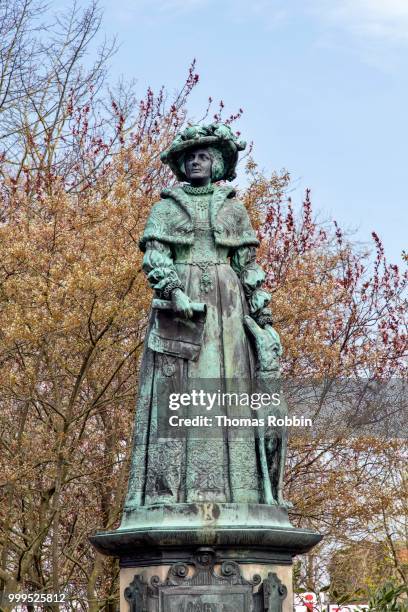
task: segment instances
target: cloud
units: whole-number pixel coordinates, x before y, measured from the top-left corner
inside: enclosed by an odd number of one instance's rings
[[[174,11],[181,12],[187,12],[194,11],[199,9],[204,8],[209,4],[208,0],[160,0],[156,5],[161,11],[166,12],[170,12]]]
[[[311,0],[309,6],[314,14],[336,26],[345,28],[353,34],[362,37],[386,39],[390,42],[398,43],[404,41],[408,42],[408,0]]]
[[[222,0],[217,4],[216,0],[119,0],[101,0],[114,21],[120,23],[123,27],[147,22],[158,23],[169,23],[180,18],[204,19],[204,23],[212,19],[221,22],[227,21],[233,26],[248,23],[248,28],[261,27],[266,30],[297,27],[305,17],[322,26],[328,36],[337,32],[352,34],[357,42],[378,41],[397,46],[408,42],[408,0],[290,0]],[[199,30],[202,22],[197,22],[196,26]]]
[[[129,18],[146,14],[151,14],[155,15],[162,14],[172,14],[176,15],[196,11],[201,9],[205,10],[213,0],[152,0],[126,0],[122,0],[118,3],[114,0],[104,0],[103,5],[109,10],[114,11],[117,16],[118,10],[122,17]]]
[[[284,0],[228,0],[224,0],[224,8],[227,9],[227,16],[232,22],[243,23],[250,21],[255,21],[261,23],[268,30],[281,26],[287,23],[290,18],[290,11]]]
[[[115,21],[119,21],[124,24],[138,20],[163,19],[180,18],[185,16],[202,15],[207,19],[222,20],[229,19],[233,23],[244,23],[248,20],[261,22],[266,28],[279,26],[284,23],[290,12],[286,7],[286,0],[221,0],[218,4],[216,0],[120,0],[119,4],[117,0],[101,0],[103,5]],[[197,27],[201,27],[198,22]]]

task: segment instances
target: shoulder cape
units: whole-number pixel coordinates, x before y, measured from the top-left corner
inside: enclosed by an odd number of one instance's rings
[[[170,244],[188,245],[194,243],[194,209],[191,203],[189,195],[185,193],[181,187],[163,190],[161,194],[162,199],[152,207],[143,235],[139,243],[141,250],[145,251],[147,241],[156,240]],[[248,246],[258,246],[259,242],[253,229],[246,209],[243,203],[235,197],[235,190],[228,186],[215,187],[210,205],[210,217],[216,245],[233,247]]]

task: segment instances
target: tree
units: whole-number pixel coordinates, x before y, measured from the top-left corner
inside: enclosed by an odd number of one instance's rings
[[[111,527],[117,522],[126,485],[128,446],[132,424],[136,380],[149,296],[145,290],[137,241],[150,206],[158,196],[157,185],[169,183],[169,176],[159,162],[159,155],[185,119],[185,101],[198,79],[193,65],[180,92],[166,106],[163,90],[156,96],[150,89],[131,115],[119,99],[96,97],[102,86],[106,60],[111,48],[104,48],[91,69],[85,73],[80,64],[100,24],[100,14],[94,3],[80,15],[76,8],[57,22],[50,43],[31,39],[33,19],[42,15],[38,3],[16,1],[13,6],[2,4],[2,25],[10,28],[10,39],[5,39],[5,54],[14,58],[14,72],[6,72],[10,83],[3,91],[3,112],[0,122],[4,145],[1,169],[1,228],[0,305],[1,335],[0,364],[1,398],[1,558],[0,577],[6,590],[33,590],[63,592],[75,598],[78,609],[94,610],[108,606],[117,589],[117,564],[94,554],[86,538],[92,530]],[[37,53],[35,65],[24,63],[28,46]]]
[[[1,56],[3,60],[0,78],[0,105],[1,111],[0,128],[3,150],[3,171],[8,172],[12,168],[16,180],[23,173],[37,179],[42,178],[46,184],[51,175],[71,177],[71,189],[79,187],[103,160],[119,137],[118,125],[112,119],[112,110],[124,116],[125,104],[120,109],[106,109],[104,100],[97,97],[103,92],[107,62],[114,49],[114,42],[102,46],[88,69],[84,68],[84,60],[101,25],[101,12],[95,1],[82,11],[73,2],[70,10],[52,19],[38,0],[12,0],[1,3],[0,30],[2,37]],[[106,142],[100,148],[99,155],[95,155],[98,138],[98,128],[104,127],[106,131],[108,125],[113,127],[109,149]],[[84,158],[85,147],[81,139],[87,138],[93,146],[93,154]],[[94,116],[89,116],[91,105]],[[95,140],[91,143],[91,133]],[[93,168],[88,167],[92,160]],[[80,152],[82,159],[77,159]]]
[[[288,403],[314,419],[313,437],[293,434],[289,441],[289,466],[286,479],[287,496],[296,504],[293,519],[299,525],[315,527],[324,533],[326,540],[305,559],[301,573],[301,586],[314,591],[327,582],[327,565],[333,546],[350,546],[356,537],[372,538],[375,530],[377,540],[388,542],[388,554],[392,556],[393,529],[386,529],[384,520],[407,520],[406,489],[402,475],[407,455],[406,441],[399,439],[398,433],[406,427],[407,332],[406,305],[407,272],[387,262],[380,239],[373,232],[374,260],[369,249],[362,251],[345,236],[337,224],[317,223],[313,217],[309,190],[299,214],[295,214],[292,202],[287,196],[289,177],[286,173],[265,177],[258,172],[255,164],[251,161],[248,168],[251,180],[245,196],[248,207],[257,212],[262,243],[261,262],[269,269],[268,282],[272,294],[275,323],[284,343],[284,374],[290,381]],[[407,576],[399,569],[399,579],[404,580]]]
[[[328,568],[330,575],[330,592],[333,602],[348,595],[352,600],[357,600],[366,595],[367,591],[393,577],[393,565],[387,553],[387,544],[364,541],[336,551],[331,558]]]

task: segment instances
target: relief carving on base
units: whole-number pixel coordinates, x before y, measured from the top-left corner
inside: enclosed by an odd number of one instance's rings
[[[179,562],[171,566],[164,582],[157,576],[153,576],[148,583],[141,575],[136,575],[125,591],[125,598],[129,605],[129,612],[282,612],[282,604],[287,595],[287,588],[279,579],[275,573],[270,572],[264,582],[258,574],[250,581],[243,578],[239,564],[234,561],[217,562],[215,550],[209,548],[199,548],[188,563]]]

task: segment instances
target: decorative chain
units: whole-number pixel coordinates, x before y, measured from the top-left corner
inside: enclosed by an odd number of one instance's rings
[[[175,279],[170,281],[162,291],[162,297],[165,299],[171,299],[171,295],[174,290],[176,289],[180,289],[184,292],[184,287],[182,283],[178,280]]]

